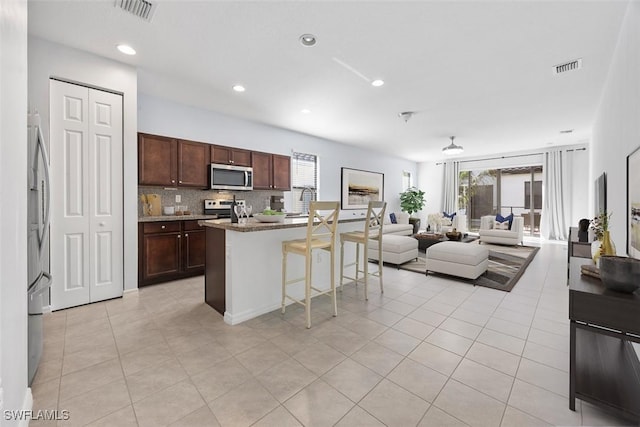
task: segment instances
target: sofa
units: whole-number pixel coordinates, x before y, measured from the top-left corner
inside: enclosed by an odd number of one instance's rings
[[[523,244],[524,217],[514,215],[511,229],[499,229],[496,225],[496,215],[487,215],[481,217],[481,222],[479,232],[479,239],[480,243],[491,243],[507,245],[514,245]]]
[[[409,223],[409,214],[402,212],[397,212],[399,213],[394,213],[396,218],[397,223],[395,224],[391,223],[390,214],[385,216],[383,227],[383,234],[389,234],[405,236],[411,236],[413,233],[413,225]]]

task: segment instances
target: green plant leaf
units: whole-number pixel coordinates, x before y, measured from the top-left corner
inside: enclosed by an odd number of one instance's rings
[[[411,187],[406,190],[400,194],[400,202],[401,210],[408,213],[410,215],[421,210],[424,206],[426,202],[424,198],[425,192],[420,190],[415,187]]]

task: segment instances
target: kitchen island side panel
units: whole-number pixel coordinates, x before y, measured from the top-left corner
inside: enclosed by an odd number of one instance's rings
[[[205,280],[205,302],[221,314],[224,315],[226,306],[225,289],[225,237],[226,231],[223,229],[206,227]]]

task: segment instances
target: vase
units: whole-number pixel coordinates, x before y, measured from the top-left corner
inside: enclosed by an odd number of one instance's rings
[[[610,238],[610,232],[608,231],[604,231],[600,253],[601,257],[603,255],[616,255],[616,250],[615,246]]]
[[[595,265],[599,267],[599,263],[601,255],[616,255],[616,249],[614,244],[610,237],[610,231],[604,231],[601,239],[597,240],[592,243],[591,250],[592,258]]]

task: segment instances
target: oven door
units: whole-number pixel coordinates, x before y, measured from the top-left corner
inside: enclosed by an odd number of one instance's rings
[[[211,164],[210,167],[210,188],[216,190],[253,190],[253,170],[249,167],[244,167],[227,165]]]

